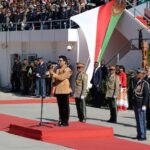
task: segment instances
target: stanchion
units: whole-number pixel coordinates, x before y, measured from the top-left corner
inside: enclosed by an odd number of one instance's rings
[[[40,117],[40,121],[39,125],[41,126],[42,125],[43,113],[43,99],[45,98],[41,97],[41,112]]]

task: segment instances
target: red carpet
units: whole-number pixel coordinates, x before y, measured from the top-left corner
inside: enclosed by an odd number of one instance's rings
[[[100,138],[105,137],[109,137],[113,138],[113,132],[112,128],[98,126],[85,123],[75,122],[71,122],[69,127],[60,127],[56,126],[56,123],[49,123],[45,124],[42,126],[38,126],[37,123],[32,124],[34,123],[22,125],[11,124],[9,132],[15,134],[31,138],[33,138],[45,141],[56,141],[72,139],[87,138],[96,138],[94,137]]]
[[[38,99],[25,99],[11,100],[0,100],[0,104],[32,104],[32,103],[36,104],[37,103],[41,103],[41,99],[40,98]],[[47,99],[44,99],[44,103],[56,103],[57,102],[55,97]],[[69,100],[70,102],[74,102],[75,101],[74,98],[70,98]]]
[[[150,150],[150,146],[134,142],[126,141],[128,140],[123,140],[116,138],[113,137],[113,132],[112,128],[104,127],[85,123],[73,122],[71,122],[69,127],[59,127],[55,126],[55,123],[46,123],[45,122],[43,126],[38,126],[39,121],[35,121],[7,115],[1,114],[0,117],[1,120],[0,125],[0,130],[7,131],[9,130],[10,133],[32,138],[42,140],[46,142],[61,145],[75,149],[82,150],[100,150],[98,149],[105,150]],[[12,124],[9,129],[8,128],[10,124]]]

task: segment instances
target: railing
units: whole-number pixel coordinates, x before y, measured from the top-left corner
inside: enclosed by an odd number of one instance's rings
[[[146,8],[150,9],[150,1],[146,3]]]
[[[132,6],[130,7],[133,8],[133,11],[129,11],[132,12],[132,13],[134,17],[139,16],[143,16],[145,20],[148,20],[146,21],[150,22],[150,19],[144,15],[134,7],[137,7],[135,6],[130,2],[128,0],[126,1],[128,6]]]
[[[74,22],[68,19],[62,19],[64,20],[60,19],[62,20],[58,20],[44,21],[38,21],[28,22],[22,23],[24,22],[16,23],[11,23],[13,22],[8,23],[4,23],[0,24],[0,31],[17,31],[32,30],[41,30],[56,29],[65,29],[74,28],[78,28],[78,25]]]
[[[134,50],[138,49],[138,43],[139,39],[131,39],[125,43],[119,50],[116,54],[113,54],[115,55],[111,57],[113,58],[109,58],[111,59],[105,64],[108,64],[106,65],[111,64],[112,61],[117,58],[117,65],[119,62],[120,56],[123,51],[127,49],[126,48],[129,46],[132,48],[129,50]],[[150,41],[150,38],[144,38],[143,41]],[[137,43],[134,43],[135,42]]]

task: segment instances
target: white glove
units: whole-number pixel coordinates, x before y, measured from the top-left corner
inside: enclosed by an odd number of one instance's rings
[[[146,106],[142,106],[142,111],[145,111],[146,110]]]
[[[116,99],[118,97],[114,95],[113,98]]]
[[[36,75],[39,79],[41,77],[38,72]]]
[[[84,99],[86,97],[82,95],[81,98],[82,99]]]

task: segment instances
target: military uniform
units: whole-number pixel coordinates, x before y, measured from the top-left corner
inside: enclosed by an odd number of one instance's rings
[[[83,71],[79,72],[78,72],[76,76],[75,85],[74,95],[76,104],[77,111],[78,117],[80,122],[85,122],[86,120],[86,108],[85,99],[87,87],[88,75]],[[78,68],[79,66],[84,67],[84,65],[82,64],[78,64],[77,67]]]
[[[147,125],[147,129],[150,129],[150,89],[149,91],[149,95],[147,104],[146,117]],[[149,88],[150,86],[150,76],[146,76],[145,80],[149,83]]]
[[[135,115],[137,127],[137,138],[140,140],[146,140],[146,109],[143,109],[143,105],[146,108],[147,103],[148,99],[149,86],[147,81],[146,81],[142,79],[143,80],[139,80],[136,85],[134,89],[134,94],[133,103]]]
[[[118,95],[120,83],[120,79],[118,75],[115,74],[115,72],[114,73],[109,75],[107,80],[106,83],[106,98],[108,101],[109,106],[110,110],[110,119],[107,121],[110,122],[116,123],[117,121],[117,110],[116,99]],[[115,70],[115,68],[113,69]]]

